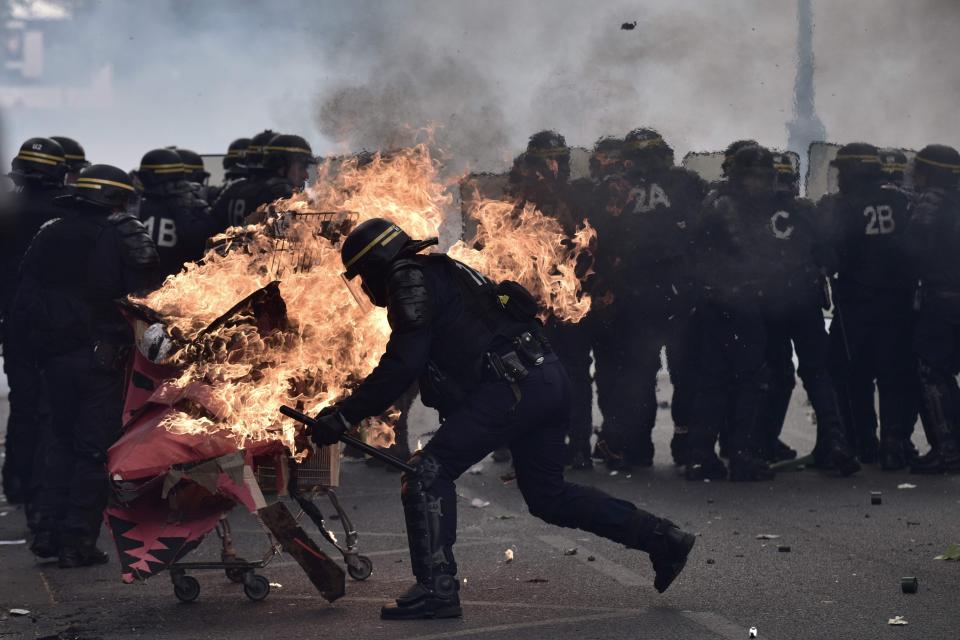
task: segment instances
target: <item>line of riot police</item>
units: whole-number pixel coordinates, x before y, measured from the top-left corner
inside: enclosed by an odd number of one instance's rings
[[[252,138],[234,141],[223,161],[227,183],[221,187],[208,186],[202,158],[192,151],[172,147],[147,151],[136,170],[129,173],[111,165],[87,163],[83,147],[69,137],[31,138],[22,145],[12,163],[11,175],[15,188],[0,218],[0,258],[3,262],[0,296],[4,367],[10,389],[10,411],[5,444],[2,487],[9,503],[23,503],[32,534],[31,549],[40,558],[58,558],[60,567],[69,568],[103,563],[108,557],[96,547],[102,512],[107,497],[106,454],[120,432],[126,356],[133,345],[133,334],[114,302],[130,294],[146,294],[189,262],[201,259],[209,239],[229,226],[244,223],[259,207],[304,188],[308,166],[316,161],[303,137],[266,131]]]
[[[509,194],[520,204],[531,202],[570,230],[587,219],[598,231],[593,263],[581,268],[583,286],[594,296],[592,314],[578,326],[551,321],[546,329],[574,383],[568,445],[570,466],[588,470],[598,458],[613,472],[653,465],[657,378],[664,350],[673,387],[671,455],[689,480],[766,480],[775,477],[770,465],[798,457],[780,438],[797,374],[805,388],[817,425],[811,465],[846,477],[860,470],[860,462],[921,473],[960,472],[960,409],[956,375],[960,369],[960,259],[955,247],[960,246],[960,155],[950,147],[931,145],[916,154],[912,192],[902,186],[907,163],[905,156],[859,142],[840,148],[835,161],[840,190],[815,204],[799,196],[799,170],[785,154],[774,153],[752,140],[736,141],[725,150],[722,180],[709,185],[691,171],[675,166],[673,150],[656,131],[646,128],[598,140],[590,157],[590,177],[570,181],[570,151],[561,135],[550,130],[534,134],[510,173]],[[921,458],[910,440],[919,415],[931,450]],[[591,452],[593,383],[603,420],[596,445]],[[833,311],[828,333],[823,312]],[[879,393],[879,438],[875,397]]]

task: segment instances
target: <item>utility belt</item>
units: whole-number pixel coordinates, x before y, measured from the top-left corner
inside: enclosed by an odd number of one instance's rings
[[[539,332],[525,331],[505,344],[497,346],[484,354],[483,379],[489,381],[503,381],[509,384],[513,392],[515,401],[511,408],[512,412],[522,399],[519,383],[530,374],[531,369],[540,367],[544,362],[547,354],[552,351],[549,341]]]

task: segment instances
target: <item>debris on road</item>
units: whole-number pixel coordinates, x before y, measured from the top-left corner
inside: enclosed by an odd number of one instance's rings
[[[898,615],[888,620],[888,625],[893,625],[897,626],[908,625],[908,620],[907,622],[902,616]]]
[[[9,610],[10,615],[15,616],[25,616],[30,614],[31,612],[26,609],[15,608]]]
[[[882,505],[882,492],[876,491],[870,493],[871,501],[871,505]]]
[[[614,470],[609,472],[609,476],[613,477],[618,475],[618,471]]]
[[[578,550],[575,546],[574,548],[568,549],[564,551],[564,555],[567,556],[572,556],[577,555]]]
[[[513,515],[503,514],[497,516],[496,515],[496,519],[501,520],[509,520],[514,518],[515,517]]]
[[[514,552],[512,549],[508,549],[504,551],[504,558],[506,563],[511,563],[514,559]]]
[[[762,533],[756,535],[756,539],[761,540],[774,540],[782,537],[778,534],[770,534]]]
[[[907,489],[915,489],[917,485],[909,483],[900,483],[902,484],[898,484],[897,488],[902,490]]]
[[[791,547],[788,545],[779,545],[778,548],[778,552],[784,553],[788,553],[791,552]]]
[[[918,589],[918,578],[910,576],[912,577],[901,577],[901,589],[903,593],[908,594],[912,594],[917,593]]]
[[[10,546],[11,545],[19,545],[26,544],[27,541],[24,539],[17,539],[15,540],[0,540],[0,545]]]
[[[706,561],[706,564],[710,565],[714,565],[716,561],[713,559],[712,558],[708,558]]]
[[[483,500],[479,498],[473,498],[471,501],[471,507],[476,508],[484,508],[490,505],[490,502]]]
[[[946,551],[942,554],[934,557],[934,560],[960,561],[960,544],[952,543],[947,547]]]
[[[633,21],[635,22],[626,22],[622,23],[620,29],[629,31],[635,29],[637,25],[637,21]]]
[[[587,561],[589,562],[593,562],[596,560],[595,556],[590,555],[590,556],[587,557]]]
[[[534,584],[547,583],[548,581],[547,579],[539,578],[531,578],[533,579],[529,579],[525,582]]]
[[[269,584],[271,588],[279,589],[283,588],[283,584],[276,582],[270,582]]]

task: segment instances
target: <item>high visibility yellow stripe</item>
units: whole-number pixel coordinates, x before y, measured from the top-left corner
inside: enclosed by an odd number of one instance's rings
[[[398,236],[401,232],[398,228],[393,234],[389,236],[384,240],[382,241],[381,246],[385,246]]]
[[[390,234],[394,232],[394,236],[383,243],[385,244],[394,238],[400,232],[399,228],[394,225],[392,225],[374,239],[352,258],[345,265],[348,269],[365,255],[375,246]]]
[[[880,157],[877,155],[868,154],[870,155],[844,154],[839,154],[836,156],[836,160],[860,160],[864,162],[871,163],[880,163]]]
[[[65,158],[68,160],[86,160],[84,155],[66,154],[65,153]]]
[[[229,151],[227,155],[227,157],[241,157],[243,154],[243,152],[234,150],[235,151]]]
[[[641,140],[625,143],[625,148],[630,149],[635,149],[637,150],[647,148],[653,146],[666,145],[662,137],[658,137],[647,140]]]
[[[917,155],[916,161],[936,167],[940,168],[947,169],[954,171],[960,171],[960,165],[945,163],[940,162],[931,160],[918,156]]]
[[[263,148],[267,152],[282,152],[299,153],[308,155],[312,155],[312,152],[308,149],[293,147],[268,146]]]
[[[65,157],[61,156],[30,150],[20,150],[17,156],[32,156],[32,159],[43,159],[52,160],[58,162],[63,162]]]
[[[883,163],[883,171],[889,171],[906,170],[908,166],[907,164],[899,163]]]
[[[110,180],[88,177],[81,177],[76,181],[75,186],[87,188],[92,188],[99,189],[102,185],[118,187],[132,192],[136,190],[130,185]]]
[[[199,165],[195,164],[186,164],[185,163],[184,168],[189,169],[197,169],[202,170],[205,168],[204,165],[200,164]]]
[[[20,152],[17,157],[22,160],[55,166],[63,162],[62,158],[60,161],[52,160],[36,157],[32,157]]]

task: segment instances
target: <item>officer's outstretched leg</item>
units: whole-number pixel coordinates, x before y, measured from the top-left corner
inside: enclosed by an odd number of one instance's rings
[[[524,390],[529,401],[518,408],[518,419],[524,423],[520,436],[514,439],[511,445],[516,467],[518,485],[532,515],[557,526],[580,529],[648,553],[656,575],[654,585],[659,592],[665,591],[682,570],[696,539],[693,535],[682,531],[671,522],[636,508],[632,503],[615,498],[597,489],[566,482],[563,476],[563,458],[564,452],[562,419],[555,407],[562,406],[567,384],[566,377],[561,367],[547,363]]]
[[[414,454],[408,462],[417,469],[417,474],[403,474],[401,491],[412,569],[417,581],[411,588],[397,599],[395,604],[384,606],[380,612],[383,619],[410,619],[459,617],[462,613],[459,601],[459,584],[455,577],[456,569],[451,547],[444,545],[442,521],[444,515],[441,497],[433,491],[441,472],[440,462],[429,452],[421,451]]]

